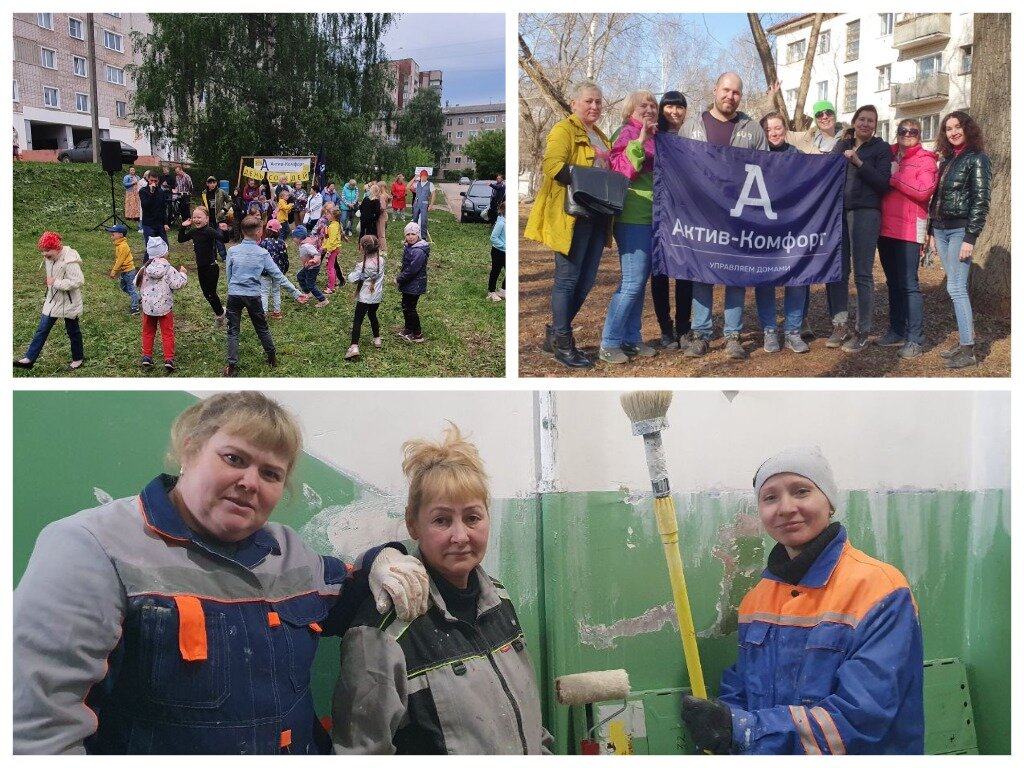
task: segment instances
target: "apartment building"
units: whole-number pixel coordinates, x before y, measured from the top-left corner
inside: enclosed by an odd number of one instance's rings
[[[397,60],[393,60],[388,63],[395,81],[390,94],[397,111],[401,111],[407,102],[423,88],[434,88],[440,93],[442,89],[443,74],[441,70],[420,70],[418,65],[414,59],[408,58]]]
[[[13,18],[13,121],[24,150],[59,150],[70,148],[83,139],[91,138],[92,114],[86,13],[14,13]],[[135,147],[141,156],[156,154],[148,135],[138,134],[128,118],[133,84],[126,66],[137,62],[131,35],[134,31],[149,33],[153,27],[145,13],[95,13],[94,17],[98,118],[101,138],[123,141]]]
[[[933,149],[941,117],[954,109],[970,110],[971,68],[973,53],[973,13],[863,13],[859,14],[825,14],[815,52],[805,110],[808,114],[814,102],[825,99],[835,104],[839,121],[848,125],[858,105],[873,104],[879,112],[878,135],[891,143],[899,120],[913,116],[922,121],[922,142]],[[794,110],[814,14],[802,14],[770,27],[767,32],[776,36],[776,62],[788,110]]]
[[[505,102],[482,105],[452,106],[444,106],[446,139],[452,143],[452,149],[448,157],[443,159],[441,171],[452,170],[467,171],[475,168],[475,162],[464,154],[465,146],[468,141],[482,132],[504,130],[506,121]]]

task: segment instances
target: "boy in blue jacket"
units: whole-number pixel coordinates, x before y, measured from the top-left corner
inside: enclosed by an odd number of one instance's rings
[[[401,304],[404,317],[405,326],[397,335],[404,340],[413,343],[422,343],[425,339],[421,327],[416,305],[427,286],[427,268],[430,246],[420,235],[420,226],[415,222],[411,222],[404,227],[404,237],[405,241],[400,272],[395,278],[395,282],[402,294]]]

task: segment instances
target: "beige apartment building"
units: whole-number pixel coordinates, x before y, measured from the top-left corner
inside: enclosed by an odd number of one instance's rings
[[[483,132],[501,130],[505,130],[506,126],[505,102],[481,105],[453,106],[444,106],[446,138],[452,143],[452,149],[449,155],[443,159],[441,171],[453,170],[464,171],[475,169],[475,162],[464,154],[465,145],[472,138]]]

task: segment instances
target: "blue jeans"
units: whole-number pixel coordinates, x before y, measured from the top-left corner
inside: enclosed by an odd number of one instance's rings
[[[297,274],[297,279],[300,289],[305,293],[311,294],[319,301],[324,300],[325,296],[316,286],[316,281],[321,267],[319,266],[300,269]]]
[[[809,286],[785,286],[784,291],[783,307],[784,321],[784,330],[786,334],[799,333],[806,314],[807,302],[809,291]],[[755,293],[758,317],[763,331],[773,331],[777,329],[776,286],[756,286]]]
[[[143,245],[147,244],[150,237],[161,237],[169,245],[167,233],[163,226],[155,227],[151,227],[147,225],[142,225],[142,228],[144,241]],[[143,259],[148,262],[148,253]]]
[[[887,237],[880,237],[878,247],[881,265],[886,276],[889,304],[890,331],[910,342],[924,345],[923,322],[923,301],[918,276],[920,245],[916,243]]]
[[[555,253],[555,267],[551,301],[553,330],[556,334],[567,335],[571,333],[572,322],[585,301],[595,281],[605,243],[608,220],[605,216],[576,217],[569,254]]]
[[[953,303],[961,345],[974,345],[973,315],[967,288],[970,269],[973,260],[959,261],[959,252],[965,236],[965,228],[958,228],[949,230],[933,229],[936,248],[947,277],[947,291]]]
[[[695,282],[693,284],[693,317],[691,326],[692,332],[708,340],[712,335],[712,325],[713,285]],[[745,287],[725,286],[724,331],[726,335],[738,334],[742,332],[743,322],[743,312],[745,297]]]
[[[130,307],[133,313],[139,310],[140,299],[134,281],[138,270],[133,269],[129,272],[122,272],[119,277],[119,284],[122,291],[129,295],[131,304]]]
[[[43,314],[24,357],[34,362],[39,356],[51,330],[59,319]],[[79,318],[64,318],[65,328],[70,341],[72,361],[84,360],[84,345],[79,322]]]
[[[341,213],[341,227],[345,233],[349,234],[351,233],[352,223],[354,217],[355,209],[349,208],[346,204],[342,203],[340,207]]]
[[[602,335],[601,346],[605,348],[619,348],[623,343],[638,344],[642,342],[641,327],[646,284],[651,272],[652,234],[652,225],[642,224],[618,223],[614,228],[615,239],[619,250],[621,274],[620,284],[611,298]]]
[[[849,301],[848,284],[851,271],[854,275],[857,297],[857,331],[864,335],[870,333],[872,324],[874,286],[873,279],[874,259],[879,237],[881,218],[881,210],[865,208],[861,209],[844,210],[842,233],[842,276],[839,282],[826,284],[826,293],[829,313],[835,325],[840,325],[848,323],[848,307]]]

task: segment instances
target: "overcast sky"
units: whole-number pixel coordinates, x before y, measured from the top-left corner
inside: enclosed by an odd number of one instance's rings
[[[443,70],[442,105],[447,101],[453,106],[505,102],[505,14],[439,14],[401,14],[383,39],[389,59],[413,58],[421,70]]]

